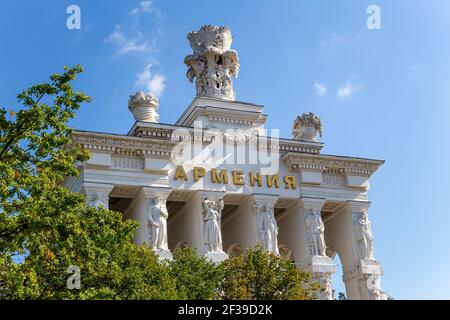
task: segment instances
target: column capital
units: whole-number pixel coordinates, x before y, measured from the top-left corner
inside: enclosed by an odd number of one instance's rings
[[[264,203],[272,207],[273,207],[278,200],[279,196],[277,195],[259,194],[252,194],[252,197],[255,203]]]
[[[305,209],[317,209],[321,210],[327,199],[323,198],[303,197],[302,197],[298,199],[302,205]]]
[[[172,188],[166,187],[142,187],[142,191],[144,195],[145,198],[152,198],[159,197],[162,199],[167,200],[168,197],[172,191]]]
[[[82,191],[86,196],[86,201],[88,206],[97,208],[102,206],[107,209],[109,209],[109,195],[115,186],[112,184],[95,183],[89,182],[84,182],[82,187]]]
[[[82,191],[86,194],[98,192],[104,194],[109,194],[113,190],[114,186],[113,184],[96,183],[92,182],[83,182]]]
[[[347,204],[349,208],[352,212],[356,212],[367,211],[369,208],[371,204],[371,202],[365,201],[347,201]]]
[[[225,192],[223,191],[216,191],[198,190],[200,191],[196,191],[197,195],[201,198],[202,202],[205,198],[208,198],[210,200],[217,201],[224,198]]]

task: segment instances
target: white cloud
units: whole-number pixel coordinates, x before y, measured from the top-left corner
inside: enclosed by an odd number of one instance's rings
[[[128,13],[131,15],[138,15],[140,13],[140,9],[139,8],[135,8]]]
[[[155,5],[153,1],[140,1],[137,6],[127,13],[126,21],[116,26],[112,33],[105,39],[105,43],[113,45],[117,55],[135,54],[138,61],[142,62],[144,66],[142,70],[136,74],[137,78],[134,84],[135,89],[151,92],[158,97],[162,95],[165,88],[166,76],[155,68],[158,64],[158,58],[155,56],[158,51],[157,43],[159,35],[161,36],[161,29],[164,16],[163,12]],[[146,26],[145,33],[141,31],[141,16],[145,14],[150,14],[157,19],[151,19],[152,27]]]
[[[137,74],[137,79],[135,83],[135,87],[139,89],[143,89],[154,94],[155,96],[160,97],[165,89],[165,84],[166,78],[163,74],[159,73],[153,73],[152,68],[154,64],[147,64],[141,72]]]
[[[337,96],[340,98],[348,98],[352,96],[352,94],[360,89],[360,86],[354,84],[349,81],[347,81],[345,85],[341,85],[338,90],[337,92]]]
[[[124,34],[120,25],[117,25],[113,32],[105,39],[105,42],[111,44],[115,46],[119,55],[122,55],[130,53],[146,53],[152,51],[152,45],[147,41],[143,41],[140,39],[142,35],[139,32],[136,37],[131,38]]]
[[[323,84],[317,81],[316,81],[313,86],[313,88],[315,91],[317,95],[322,96],[326,94],[327,92],[327,87]]]
[[[152,10],[153,6],[153,5],[152,1],[142,1],[141,3],[140,1],[140,6],[143,12],[150,12]]]
[[[129,14],[133,16],[138,16],[144,13],[149,13],[153,14],[158,18],[162,18],[163,16],[162,11],[157,7],[156,7],[152,1],[141,1],[138,6],[130,11]]]

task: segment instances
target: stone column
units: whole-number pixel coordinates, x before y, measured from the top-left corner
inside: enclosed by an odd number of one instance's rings
[[[331,274],[336,270],[332,259],[326,256],[326,249],[324,231],[324,225],[321,216],[321,209],[325,203],[325,199],[317,198],[301,198],[300,203],[303,208],[303,216],[302,214],[306,248],[305,261],[302,263],[305,267],[306,271],[311,272],[312,280],[319,283],[325,288],[324,292],[320,293],[318,298],[321,300],[332,300]]]
[[[360,202],[352,201],[348,202],[346,214],[347,214],[351,225],[351,230],[344,230],[341,232],[351,232],[353,241],[352,243],[353,247],[352,250],[354,257],[354,263],[349,266],[344,266],[344,273],[343,277],[347,290],[347,295],[349,299],[366,300],[382,300],[387,298],[380,286],[380,278],[383,273],[382,267],[376,260],[374,256],[373,245],[373,237],[370,223],[367,214],[370,203],[366,202]]]
[[[95,208],[104,207],[105,209],[109,209],[109,196],[114,186],[111,184],[94,183],[86,182],[83,185],[83,192],[86,196],[87,205]]]
[[[168,247],[167,230],[168,211],[166,205],[167,199],[171,191],[171,188],[151,187],[143,187],[142,192],[144,196],[143,200],[144,204],[144,214],[141,223],[145,223],[145,243],[151,247],[159,257],[161,261],[165,259],[172,260],[172,255]]]
[[[223,247],[221,225],[224,192],[208,191],[198,191],[196,195],[195,202],[192,207],[197,221],[193,221],[193,223],[200,223],[199,241],[201,241],[201,254],[209,260],[217,263],[222,261],[228,259],[228,255],[223,251]]]
[[[262,244],[265,251],[274,253],[278,255],[279,254],[278,245],[278,228],[274,213],[274,206],[278,199],[278,196],[270,195],[255,194],[252,196],[254,201],[253,208],[255,219],[255,225],[258,237],[258,243]]]

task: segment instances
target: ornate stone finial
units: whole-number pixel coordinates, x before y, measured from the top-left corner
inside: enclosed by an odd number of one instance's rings
[[[191,83],[195,77],[197,97],[209,97],[230,100],[235,100],[235,94],[233,88],[231,77],[238,77],[239,66],[237,52],[231,49],[232,38],[231,31],[226,27],[221,27],[206,25],[201,27],[199,31],[190,32],[187,37],[194,54],[186,56],[184,63],[188,66],[187,77]]]
[[[145,93],[140,91],[135,94],[130,96],[128,104],[129,109],[133,114],[136,121],[151,122],[159,122],[159,116],[157,112],[158,106],[158,99],[151,93]]]
[[[317,136],[318,132],[322,138],[322,132],[323,128],[322,123],[319,117],[310,112],[309,113],[305,113],[301,116],[297,116],[293,124],[293,140],[316,141]]]

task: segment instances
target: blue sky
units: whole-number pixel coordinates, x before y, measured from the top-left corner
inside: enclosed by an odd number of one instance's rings
[[[268,128],[279,128],[282,137],[290,137],[291,122],[300,113],[311,111],[319,115],[324,123],[324,153],[383,159],[387,162],[372,178],[370,218],[374,229],[376,255],[384,267],[383,288],[396,299],[450,299],[450,216],[446,200],[450,195],[450,131],[448,123],[450,116],[450,2],[446,0],[384,1],[379,0],[253,1],[155,1],[142,4],[138,1],[99,0],[81,1],[27,1],[17,0],[0,2],[0,105],[17,108],[15,96],[22,89],[46,78],[49,74],[60,71],[64,65],[82,64],[86,70],[75,85],[92,96],[94,102],[83,107],[72,124],[79,129],[121,133],[126,133],[134,122],[127,108],[128,96],[138,89],[151,89],[160,95],[160,122],[173,123],[193,99],[195,90],[185,77],[184,57],[191,52],[185,34],[205,24],[230,26],[234,37],[233,48],[238,50],[241,66],[239,77],[234,83],[237,99],[265,105]],[[366,26],[366,9],[371,3],[381,7],[381,30],[368,30]],[[66,29],[66,9],[71,3],[81,7],[81,30]],[[341,269],[335,279],[338,284]]]

